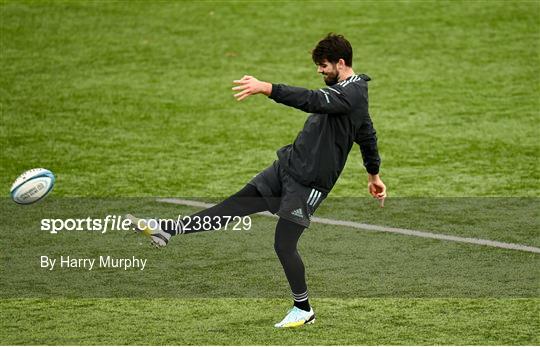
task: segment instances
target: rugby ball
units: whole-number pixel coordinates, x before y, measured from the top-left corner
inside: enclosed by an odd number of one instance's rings
[[[53,188],[55,181],[55,176],[51,171],[43,168],[34,168],[36,169],[31,169],[24,172],[17,178],[11,187],[10,193],[13,200],[19,204],[31,204],[45,197]]]

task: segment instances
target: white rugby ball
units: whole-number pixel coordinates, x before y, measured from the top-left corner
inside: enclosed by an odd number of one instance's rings
[[[55,176],[51,171],[43,168],[36,168],[25,171],[17,178],[11,187],[10,193],[13,200],[19,204],[31,204],[45,197],[53,188],[55,181]]]

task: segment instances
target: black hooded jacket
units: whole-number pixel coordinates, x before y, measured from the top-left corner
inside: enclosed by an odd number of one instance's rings
[[[334,85],[317,90],[311,90],[279,84],[273,84],[270,98],[279,103],[312,113],[307,119],[302,130],[296,138],[293,144],[285,146],[277,151],[279,162],[286,172],[299,182],[307,186],[315,188],[328,193],[335,184],[345,165],[349,153],[354,142],[359,144],[364,164],[368,173],[375,174],[379,173],[380,159],[378,152],[376,132],[368,112],[368,91],[367,82],[371,79],[366,75],[354,75]]]

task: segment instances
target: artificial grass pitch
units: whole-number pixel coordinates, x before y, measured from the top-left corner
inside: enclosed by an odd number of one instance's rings
[[[318,317],[316,324],[298,329],[277,330],[273,326],[277,318],[284,315],[289,303],[283,300],[269,299],[249,299],[206,298],[198,299],[66,299],[59,300],[13,299],[0,301],[0,344],[35,345],[59,344],[66,345],[148,345],[384,345],[536,345],[540,344],[538,317],[540,313],[540,301],[536,299],[346,299],[327,298],[312,300]]]
[[[8,187],[21,172],[32,167],[45,167],[57,174],[58,182],[53,193],[63,196],[227,196],[273,162],[277,148],[293,142],[307,115],[258,96],[239,103],[232,98],[232,81],[248,73],[263,80],[318,89],[324,84],[308,54],[318,40],[331,30],[346,35],[355,49],[354,72],[370,74],[370,111],[379,139],[379,147],[383,162],[381,173],[391,196],[449,197],[490,196],[536,196],[540,193],[538,162],[539,145],[538,112],[540,108],[539,3],[534,1],[366,2],[300,3],[228,2],[93,2],[1,1],[0,6],[1,26],[0,83],[2,115],[0,130],[1,186]],[[355,144],[347,166],[333,192],[333,196],[364,196],[366,179],[358,148]]]
[[[132,212],[145,215],[173,217],[177,213],[186,214],[194,212],[193,208],[160,203],[151,198],[109,199],[70,198],[49,199],[23,209],[6,199],[2,201],[1,255],[3,280],[1,285],[0,322],[2,344],[351,344],[537,344],[539,323],[538,274],[540,258],[537,254],[450,242],[313,224],[299,242],[306,267],[312,303],[317,311],[316,325],[290,331],[279,331],[272,327],[285,313],[291,302],[289,291],[272,246],[275,219],[254,215],[250,231],[216,231],[175,237],[167,248],[159,250],[150,247],[146,238],[126,232],[59,231],[56,235],[39,230],[41,218],[95,217]],[[400,213],[385,213],[384,221],[393,225],[413,222],[431,229],[436,226],[446,232],[459,229],[457,206],[466,206],[465,202],[445,203],[446,208],[417,199],[404,199],[389,205],[408,211],[412,219],[403,220]],[[145,269],[40,269],[41,255],[49,256],[96,257],[103,255],[145,258],[148,264]],[[515,205],[513,199],[486,200],[484,210],[478,209],[484,199],[473,200],[476,212],[468,217],[476,220],[474,231],[493,238],[504,237],[504,230],[512,232],[508,225],[491,229],[497,206]],[[535,244],[536,225],[518,224],[513,241]],[[536,204],[530,203],[515,211],[505,209],[510,220],[534,213]],[[322,217],[339,216],[345,202],[329,200]],[[430,222],[423,217],[429,206],[431,215],[439,217]],[[363,214],[368,222],[381,210]]]
[[[318,316],[316,325],[290,331],[276,330],[271,326],[282,318],[290,304],[288,287],[272,248],[273,220],[255,216],[253,231],[188,235],[159,252],[148,247],[145,240],[129,234],[69,232],[52,235],[39,231],[39,217],[103,216],[108,212],[172,216],[194,209],[155,203],[154,199],[121,200],[117,197],[198,197],[205,202],[234,193],[275,159],[275,150],[293,141],[307,115],[257,96],[239,104],[232,99],[231,81],[247,74],[273,82],[316,88],[323,86],[308,53],[322,36],[331,31],[345,34],[355,49],[354,72],[370,74],[370,113],[378,133],[382,165],[381,173],[391,196],[383,210],[357,199],[367,195],[365,174],[356,145],[331,197],[348,197],[354,200],[328,201],[320,208],[320,216],[538,246],[539,145],[538,112],[540,108],[539,3],[531,1],[449,2],[305,2],[160,2],[0,1],[0,6],[0,169],[4,200],[0,201],[0,344],[540,344],[538,254],[316,225],[302,237],[300,249],[306,262],[312,301]],[[146,270],[40,271],[38,255],[102,255],[147,257]],[[17,206],[7,199],[8,187],[21,172],[34,167],[46,167],[54,172],[58,181],[50,197],[35,206]],[[498,197],[502,200],[468,198]]]

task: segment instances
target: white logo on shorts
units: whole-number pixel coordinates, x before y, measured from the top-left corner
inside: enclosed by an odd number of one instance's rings
[[[291,214],[295,216],[300,218],[304,218],[303,212],[302,211],[300,207],[299,209],[297,209],[291,212]]]

